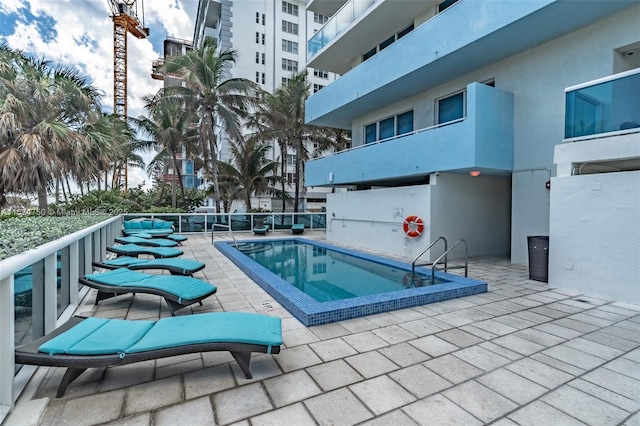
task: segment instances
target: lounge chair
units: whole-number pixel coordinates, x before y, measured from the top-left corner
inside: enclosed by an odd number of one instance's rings
[[[127,268],[133,270],[145,270],[150,269],[165,270],[169,271],[172,275],[182,275],[191,276],[196,272],[204,268],[205,264],[201,262],[190,259],[174,258],[146,259],[136,258],[125,256],[121,256],[113,259],[100,262],[92,262],[93,266],[104,269],[114,270],[112,269]]]
[[[136,236],[127,236],[123,237],[116,237],[115,241],[121,244],[135,244],[143,246],[158,247],[176,247],[178,244],[178,242],[169,239],[163,238],[143,238]]]
[[[146,239],[159,238],[163,238],[171,240],[176,242],[181,245],[181,243],[189,239],[185,236],[180,234],[172,234],[161,237],[159,237],[155,235],[143,232],[137,232],[135,233],[129,233],[128,236],[132,236]]]
[[[20,364],[61,367],[67,368],[57,390],[57,398],[62,397],[68,386],[87,369],[120,365],[192,353],[215,351],[229,351],[236,361],[247,379],[251,379],[250,362],[252,352],[278,354],[282,343],[281,318],[257,314],[234,312],[219,312],[166,318],[155,321],[135,321],[129,320],[73,317],[65,324],[51,333],[29,344],[17,347],[15,351],[15,363]]]
[[[175,315],[175,311],[195,303],[202,304],[202,300],[217,292],[217,287],[204,281],[192,277],[173,275],[146,274],[124,268],[114,270],[100,273],[89,274],[79,279],[80,283],[98,290],[95,301],[96,305],[102,300],[129,293],[144,293],[157,295],[164,298],[172,315]]]
[[[304,232],[304,228],[305,230],[304,224],[298,223],[292,225],[291,230],[293,234],[301,234]]]
[[[155,237],[165,237],[173,233],[173,222],[156,219],[141,218],[127,221],[124,222],[122,231],[124,235],[128,235],[136,233],[147,233],[152,235]]]
[[[183,254],[184,252],[176,248],[162,247],[147,247],[134,244],[125,244],[127,245],[107,247],[106,250],[110,252],[115,253],[120,256],[125,256],[136,257],[142,254],[152,255],[156,258],[168,258],[177,257]]]
[[[265,224],[263,218],[256,218],[255,221],[253,229],[254,235],[264,235],[268,232],[269,228],[268,224]]]

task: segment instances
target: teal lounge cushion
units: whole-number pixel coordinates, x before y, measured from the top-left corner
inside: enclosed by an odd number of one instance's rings
[[[257,314],[236,312],[220,312],[165,318],[157,321],[154,327],[139,341],[125,352],[134,353],[163,348],[174,347],[191,344],[214,342],[230,342],[256,344],[268,346],[278,346],[282,344],[281,322],[280,318]]]
[[[110,320],[107,319],[95,318],[91,317],[76,325],[64,333],[50,340],[39,347],[39,351],[51,354],[66,353],[67,350],[102,326]]]
[[[157,255],[165,257],[172,256],[178,256],[183,254],[184,252],[175,248],[163,247],[145,247],[134,244],[127,244],[120,246],[112,247],[110,248],[123,253],[134,254],[140,254],[140,253]]]
[[[33,278],[32,275],[22,275],[22,276],[14,278],[14,294],[16,295],[31,292],[32,288],[32,282]]]
[[[153,236],[151,234],[144,232],[136,232],[134,233],[129,233],[129,236],[133,236],[146,239],[151,239]]]
[[[152,222],[152,229],[171,229],[172,225],[172,223],[173,222],[156,220]]]
[[[122,244],[132,244],[147,245],[155,247],[174,247],[178,245],[177,241],[173,241],[168,239],[160,238],[148,239],[130,235],[125,237],[119,237],[115,238],[115,241]]]
[[[140,222],[125,222],[125,229],[141,229],[142,227],[142,223]]]
[[[125,256],[120,256],[122,257],[117,257],[113,259],[102,262],[107,265],[125,267],[137,264],[143,264],[148,262],[149,260],[146,259],[136,258]]]
[[[304,230],[304,224],[293,224],[291,228],[293,230]]]
[[[183,235],[177,234],[172,234],[166,237],[169,239],[178,242],[182,242],[187,240],[187,237]]]
[[[147,267],[152,267],[162,265],[170,267],[178,268],[186,270],[198,269],[204,265],[204,263],[191,259],[171,258],[165,259],[158,259],[148,260],[143,263]]]
[[[116,287],[133,287],[154,289],[166,292],[172,294],[177,297],[180,303],[184,300],[192,300],[200,298],[216,290],[216,287],[202,280],[186,276],[172,275],[158,275],[146,274],[121,268],[111,271],[86,275],[85,279],[99,283],[109,285]]]

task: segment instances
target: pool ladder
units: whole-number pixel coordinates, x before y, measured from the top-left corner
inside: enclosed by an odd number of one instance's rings
[[[468,277],[468,247],[466,241],[463,239],[458,240],[451,248],[448,248],[448,243],[445,237],[440,236],[414,258],[412,264],[411,281],[413,285],[416,278],[415,270],[416,266],[431,266],[431,283],[435,283],[435,272],[438,265],[443,260],[444,272],[446,272],[450,269],[460,269],[464,268],[465,272],[465,277]],[[418,260],[428,251],[440,241],[443,241],[444,245],[444,252],[436,260],[432,262],[418,263]],[[465,253],[464,258],[464,265],[454,266],[448,266],[448,254],[461,244],[463,244]]]
[[[230,225],[217,224],[213,224],[212,228],[211,229],[211,242],[213,245],[214,241],[214,231],[215,227],[218,227],[228,229],[230,235],[233,241],[236,248],[238,247],[238,244],[232,229]]]

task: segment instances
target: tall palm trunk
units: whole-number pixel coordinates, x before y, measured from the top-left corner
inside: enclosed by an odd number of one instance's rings
[[[177,176],[180,188],[183,206],[186,211],[187,207],[186,200],[184,189],[184,184],[182,178],[180,167],[178,167],[177,156],[175,152],[171,152],[173,160],[174,170]],[[175,194],[172,201],[173,202],[173,206],[175,209]],[[173,183],[175,187],[175,177]]]

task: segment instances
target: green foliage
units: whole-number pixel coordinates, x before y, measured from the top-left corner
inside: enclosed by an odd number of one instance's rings
[[[203,205],[205,197],[204,191],[193,189],[185,189],[185,198],[187,206],[187,211],[180,208],[171,208],[171,191],[169,187],[163,192],[160,200],[161,189],[145,190],[139,187],[129,189],[126,193],[116,190],[94,190],[82,196],[73,196],[69,202],[56,205],[50,210],[58,215],[90,213],[122,214],[131,213],[184,213],[195,210],[196,207]]]
[[[24,216],[14,217],[7,219],[2,222],[2,233],[0,236],[0,260],[23,252],[37,247],[48,242],[80,230],[110,218],[106,215],[83,215],[81,216],[53,217],[54,216]]]

